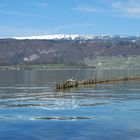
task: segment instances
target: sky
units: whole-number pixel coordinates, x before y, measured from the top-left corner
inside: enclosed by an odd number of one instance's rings
[[[140,36],[140,0],[0,0],[0,37],[11,37],[34,36],[38,35],[57,34],[84,34],[101,35],[105,34],[116,35],[131,35]]]

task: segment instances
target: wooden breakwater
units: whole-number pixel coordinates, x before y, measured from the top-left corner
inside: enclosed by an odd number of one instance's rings
[[[94,79],[82,80],[68,80],[63,83],[57,83],[55,86],[55,91],[63,91],[71,88],[75,88],[79,86],[90,85],[104,84],[108,84],[116,82],[127,81],[136,80],[140,80],[140,76],[132,76],[128,77],[124,76],[126,77],[121,77],[113,78],[108,80],[104,80],[98,79],[95,77]]]

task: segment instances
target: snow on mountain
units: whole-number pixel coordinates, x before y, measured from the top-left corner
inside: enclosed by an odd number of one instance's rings
[[[40,39],[53,40],[66,39],[73,40],[79,37],[79,35],[67,35],[61,34],[57,34],[55,35],[51,35],[37,36],[23,37],[14,37],[14,39],[24,40],[25,39]]]
[[[120,36],[106,35],[79,35],[75,34],[71,35],[59,34],[53,34],[55,35],[50,35],[36,36],[22,37],[14,37],[14,39],[23,40],[27,39],[31,39],[36,40],[34,39],[47,40],[87,40],[98,39],[103,40],[116,38],[117,37],[122,38],[126,38],[129,36]]]
[[[14,37],[14,39],[22,40],[27,39],[39,39],[44,40],[42,39],[49,40],[62,40],[60,39],[73,40],[77,39],[86,40],[95,39],[96,38],[103,39],[107,37],[108,38],[112,38],[112,36],[106,35],[97,36],[95,35],[75,35],[77,34],[73,35],[69,35],[61,34],[57,34],[55,35],[51,35],[37,36],[23,37]]]

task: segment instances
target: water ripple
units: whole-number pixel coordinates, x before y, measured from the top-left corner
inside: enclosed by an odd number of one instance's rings
[[[32,120],[88,120],[95,119],[95,117],[89,117],[75,116],[68,116],[66,117],[34,117],[29,119]]]

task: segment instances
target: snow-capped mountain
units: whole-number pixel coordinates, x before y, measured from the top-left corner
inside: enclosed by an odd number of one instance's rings
[[[110,56],[115,56],[113,57],[119,56],[120,58],[124,56],[126,58],[131,55],[133,59],[135,56],[140,55],[140,37],[131,36],[117,35],[72,35],[58,34],[56,35],[32,36],[28,37],[26,37],[4,38],[0,39],[0,65],[4,65],[37,64],[52,64],[56,63],[57,64],[76,65],[80,65],[85,66],[85,62],[91,64],[93,63],[89,60],[97,57]]]
[[[23,37],[14,37],[14,39],[22,40],[27,39],[34,39],[32,40],[37,39],[39,39],[44,40],[42,39],[49,40],[84,40],[99,39],[106,39],[113,38],[113,36],[111,35],[98,35],[100,36],[94,35],[75,35],[77,34],[69,35],[61,34],[58,34],[54,35],[49,35],[37,36]]]
[[[37,36],[23,37],[13,37],[16,39],[22,39],[20,40],[25,39],[40,39],[53,40],[66,39],[75,40],[73,39],[80,37],[77,35],[67,35],[61,34],[58,34],[54,35],[49,35]]]

